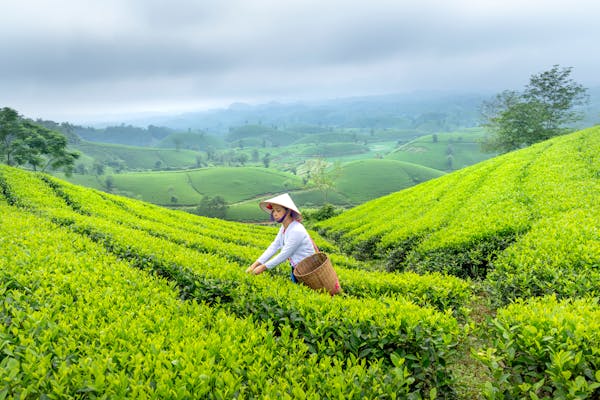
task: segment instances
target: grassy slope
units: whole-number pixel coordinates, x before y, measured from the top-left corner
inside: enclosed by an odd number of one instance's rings
[[[59,172],[55,175],[70,182],[102,190],[109,190],[107,179],[112,183],[112,192],[161,205],[191,207],[196,206],[204,195],[225,197],[230,204],[228,219],[250,221],[262,218],[252,203],[243,203],[248,199],[260,198],[275,192],[296,191],[299,187],[297,178],[282,179],[275,175],[255,174],[256,169],[236,169],[236,177],[225,169],[216,168],[209,174],[196,177],[196,172],[186,171],[181,174],[147,171],[156,168],[187,169],[196,165],[198,152],[187,150],[145,148],[88,142],[83,142],[78,149],[83,152],[79,162],[87,167],[87,175],[74,174],[68,178]],[[391,163],[378,160],[381,156],[393,150],[397,145],[396,141],[380,142],[382,137],[414,136],[414,132],[401,133],[389,131],[373,132],[368,136],[359,130],[355,134],[349,131],[307,135],[300,142],[307,143],[281,147],[260,148],[258,155],[262,158],[267,152],[271,154],[271,168],[286,171],[307,159],[305,154],[314,154],[314,143],[328,143],[336,155],[325,157],[328,161],[346,164],[339,181],[334,189],[324,193],[314,189],[303,190],[297,193],[297,200],[302,207],[318,207],[327,202],[346,207],[355,205],[437,176],[436,172],[405,165],[398,169]],[[196,134],[180,134],[182,146],[194,146],[212,138]],[[423,162],[443,166],[445,155],[441,153],[430,154],[424,160],[421,156],[411,158],[419,165]],[[341,138],[352,139],[354,135],[376,141],[367,146],[348,143],[337,143]],[[92,174],[94,161],[108,162],[105,174],[97,177]],[[145,170],[145,173],[114,173],[120,166],[127,168]],[[356,146],[367,153],[339,155],[345,152],[338,147],[353,147],[347,151],[351,154]],[[446,136],[456,140],[464,135],[459,133],[440,135],[441,143]],[[247,156],[251,157],[250,138],[244,138]],[[461,157],[473,163],[478,158]],[[455,153],[462,152],[464,148],[458,148]],[[361,159],[363,164],[354,164]],[[196,140],[193,144],[188,138]]]
[[[73,147],[74,149],[83,153],[87,156],[97,160],[101,162],[106,161],[115,161],[124,163],[128,169],[143,169],[143,170],[155,168],[158,161],[160,164],[160,168],[172,168],[176,169],[187,168],[196,166],[197,160],[196,158],[199,153],[191,150],[159,149],[112,144],[88,142],[83,142]]]
[[[111,192],[124,195],[157,204],[170,206],[197,205],[205,195],[213,197],[218,195],[224,197],[227,203],[235,203],[269,193],[277,193],[285,189],[292,190],[301,187],[301,181],[293,175],[269,169],[254,167],[220,167],[218,168],[195,169],[179,171],[141,172],[124,173],[111,175],[113,187]],[[73,183],[99,189],[106,190],[106,176],[96,177],[89,175],[79,175],[75,174],[65,179]]]
[[[355,254],[385,260],[390,268],[420,271],[439,270],[462,276],[484,277],[491,272],[497,295],[504,300],[514,297],[557,293],[564,296],[600,292],[600,287],[593,281],[599,277],[600,250],[598,232],[600,217],[600,126],[545,142],[495,158],[388,196],[364,204],[320,224],[321,229]]]
[[[139,172],[112,174],[113,192],[157,204],[170,206],[197,205],[204,195],[212,196],[221,195],[234,209],[227,218],[243,220],[252,220],[258,213],[253,213],[252,209],[237,203],[284,191],[298,191],[302,185],[301,179],[292,174],[259,167],[220,167],[167,172]],[[335,188],[326,195],[316,190],[306,190],[298,193],[296,198],[300,206],[320,206],[324,201],[346,206],[359,204],[385,194],[397,191],[415,184],[441,175],[441,172],[417,165],[390,160],[373,159],[350,162],[343,167]],[[106,176],[79,175],[75,174],[67,178],[57,173],[57,175],[71,182],[98,189],[106,190]]]
[[[433,135],[428,135],[420,137],[405,144],[389,154],[384,158],[414,163],[443,171],[456,170],[472,165],[485,160],[493,156],[493,154],[482,153],[480,149],[480,142],[484,135],[484,131],[478,128],[463,131],[437,134],[437,142],[434,142]],[[449,154],[453,155],[451,161],[447,160]]]
[[[373,159],[354,161],[344,165],[339,176],[336,180],[334,188],[324,193],[316,189],[300,190],[291,191],[295,202],[301,207],[318,207],[327,202],[338,205],[351,206],[412,186],[417,183],[441,176],[442,172],[418,165],[390,160]],[[231,205],[227,214],[228,219],[244,221],[259,221],[265,218],[263,214],[256,206],[258,200],[254,199]]]
[[[352,162],[343,166],[339,178],[336,179],[335,190],[341,193],[356,205],[372,199],[407,188],[414,185],[443,175],[443,172],[414,164],[390,160],[376,160],[362,160]]]
[[[246,167],[244,168],[227,168],[201,169],[189,174],[191,185],[200,193],[211,195],[220,195],[224,197],[227,202],[236,202],[248,199],[262,194],[271,193],[278,193],[284,190],[290,190],[300,188],[301,182],[299,178],[291,174],[269,169],[254,167]]]

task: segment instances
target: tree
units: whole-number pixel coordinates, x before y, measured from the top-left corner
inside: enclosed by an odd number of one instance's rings
[[[262,160],[262,161],[265,168],[269,168],[269,167],[271,160],[270,153],[266,153]]]
[[[93,166],[94,167],[92,167],[95,174],[97,176],[103,175],[105,171],[105,167],[104,164],[98,161],[94,161]]]
[[[114,188],[114,178],[111,176],[107,176],[105,180],[105,186],[108,193],[112,192]]]
[[[196,209],[197,214],[210,217],[223,218],[226,216],[227,209],[228,207],[225,200],[222,196],[217,195],[216,197],[204,196],[199,205]]]
[[[587,89],[570,78],[572,67],[564,68],[554,65],[550,70],[531,76],[529,83],[522,93],[514,91],[503,91],[490,101],[484,103],[482,109],[482,115],[486,129],[492,134],[483,145],[484,151],[490,151],[509,152],[571,131],[569,124],[582,120],[582,114],[574,109],[578,106],[582,106],[588,102]]]
[[[335,186],[335,182],[341,173],[341,167],[339,163],[336,163],[332,169],[328,171],[329,164],[322,158],[308,160],[305,162],[309,179],[308,181],[323,194],[324,201],[327,202],[328,191],[332,190]]]
[[[0,110],[0,158],[8,165],[24,166],[31,168],[35,171],[39,170],[44,171],[51,169],[55,170],[62,169],[68,174],[73,173],[75,160],[79,157],[78,153],[67,150],[68,141],[64,134],[27,120],[23,120],[15,110],[5,107]]]
[[[253,149],[252,152],[252,161],[254,162],[258,162],[260,157],[260,154],[258,150],[257,149]]]
[[[16,111],[7,107],[5,107],[0,110],[0,151],[1,149],[0,159],[8,165],[13,165],[13,154],[21,144],[22,138],[22,128],[20,125],[20,117]]]
[[[80,174],[83,175],[87,173],[87,169],[84,163],[78,163],[75,168],[75,171]]]

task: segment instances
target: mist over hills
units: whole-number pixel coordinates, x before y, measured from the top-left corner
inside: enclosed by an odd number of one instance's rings
[[[232,103],[228,108],[168,115],[139,117],[112,123],[92,124],[97,127],[123,123],[139,126],[162,126],[178,130],[201,130],[216,134],[228,132],[229,127],[247,124],[260,124],[281,127],[322,126],[333,126],[343,128],[414,128],[433,121],[437,129],[450,130],[460,127],[471,127],[479,124],[479,108],[483,100],[489,98],[490,94],[477,93],[420,92],[408,94],[395,94],[307,101],[281,102],[274,101],[263,104]]]
[[[118,120],[81,124],[95,128],[102,128],[129,125],[136,127],[164,127],[174,131],[203,132],[218,136],[222,136],[228,133],[231,127],[255,124],[310,133],[311,129],[323,127],[374,129],[416,129],[426,132],[441,132],[481,125],[480,109],[483,102],[494,97],[496,93],[482,92],[459,92],[423,91],[421,92],[314,100],[280,102],[274,101],[262,104],[232,103],[228,107],[203,111],[166,114],[147,114],[143,116],[128,116]],[[585,118],[576,126],[582,128],[600,123],[600,87],[587,88],[590,99],[589,105],[581,109]]]

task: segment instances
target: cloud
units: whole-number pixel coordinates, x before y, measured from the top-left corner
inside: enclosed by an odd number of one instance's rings
[[[49,117],[68,117],[83,113],[125,112],[129,110],[191,108],[234,101],[263,101],[285,98],[329,97],[435,89],[492,90],[521,87],[531,75],[557,64],[574,67],[574,76],[587,85],[600,85],[597,74],[600,58],[595,49],[600,30],[594,16],[600,15],[600,4],[591,0],[474,1],[470,0],[403,2],[388,0],[358,1],[273,0],[201,2],[193,0],[54,0],[3,0],[0,10],[0,36],[11,39],[0,41],[0,105],[11,106],[24,113]]]

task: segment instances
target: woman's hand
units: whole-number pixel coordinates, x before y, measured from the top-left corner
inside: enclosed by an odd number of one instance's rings
[[[253,274],[258,275],[264,272],[267,268],[264,264],[262,264],[253,269]]]
[[[247,268],[245,272],[248,273],[252,272],[255,268],[261,264],[259,261],[255,261],[254,263]]]
[[[255,261],[253,264],[246,269],[246,273],[254,273],[254,271],[257,267],[261,266],[261,263],[259,261]],[[262,270],[261,272],[257,272],[259,273],[263,272]]]

